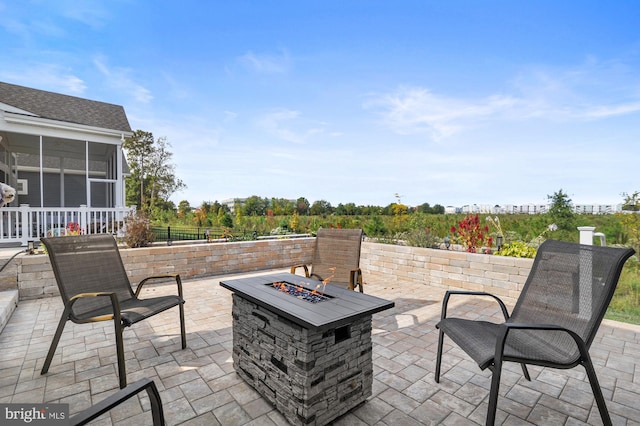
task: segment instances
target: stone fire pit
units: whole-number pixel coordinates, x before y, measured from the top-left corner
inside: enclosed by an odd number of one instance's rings
[[[221,286],[233,291],[233,359],[236,372],[279,410],[292,425],[325,425],[365,401],[372,393],[373,372],[371,330],[372,314],[394,307],[393,302],[328,284],[325,289],[318,281],[286,273],[259,276],[219,282]],[[305,300],[314,289],[323,293],[317,300]]]

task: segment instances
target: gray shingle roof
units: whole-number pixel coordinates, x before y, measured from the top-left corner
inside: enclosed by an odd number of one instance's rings
[[[120,131],[132,132],[123,107],[118,105],[110,104],[51,92],[0,82],[0,102],[29,112],[40,117],[60,121]]]

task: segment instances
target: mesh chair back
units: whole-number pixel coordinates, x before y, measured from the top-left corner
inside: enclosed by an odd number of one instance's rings
[[[588,348],[591,344],[615,290],[623,264],[633,253],[633,249],[594,246],[547,240],[539,248],[530,273],[511,316],[508,322],[522,323],[553,324],[572,330],[584,340]],[[569,358],[578,357],[578,350],[570,336],[565,333],[546,331],[544,342],[551,349],[565,353]],[[523,343],[529,347],[536,334],[524,332]],[[512,344],[516,345],[517,334],[514,334]]]
[[[46,246],[62,299],[65,304],[76,295],[82,293],[107,292],[116,292],[121,303],[134,297],[133,292],[114,238],[107,234],[86,235],[45,238],[41,240]],[[73,306],[72,316],[79,318],[90,316],[91,311],[111,305],[108,297],[91,297],[79,299]]]
[[[350,275],[351,271],[359,267],[362,238],[363,234],[361,229],[330,229],[320,228],[317,233],[315,250],[312,264],[311,273],[325,279],[329,278],[333,273],[333,277],[329,282],[333,284],[348,287],[350,280]],[[331,270],[335,267],[335,271]]]

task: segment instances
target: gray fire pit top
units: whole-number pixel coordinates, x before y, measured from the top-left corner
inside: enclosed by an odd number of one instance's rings
[[[279,273],[238,279],[221,281],[220,285],[253,302],[305,328],[311,329],[326,330],[339,327],[350,323],[355,319],[394,307],[394,302],[329,284],[324,289],[324,294],[331,298],[318,303],[313,303],[299,299],[289,294],[279,291],[268,284],[276,282],[284,282],[302,286],[308,290],[314,290],[320,282],[309,278],[286,273]]]

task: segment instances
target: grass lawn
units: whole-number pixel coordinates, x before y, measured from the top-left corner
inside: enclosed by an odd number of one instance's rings
[[[640,270],[636,262],[631,259],[624,267],[614,295],[607,312],[605,318],[618,321],[640,325]]]

